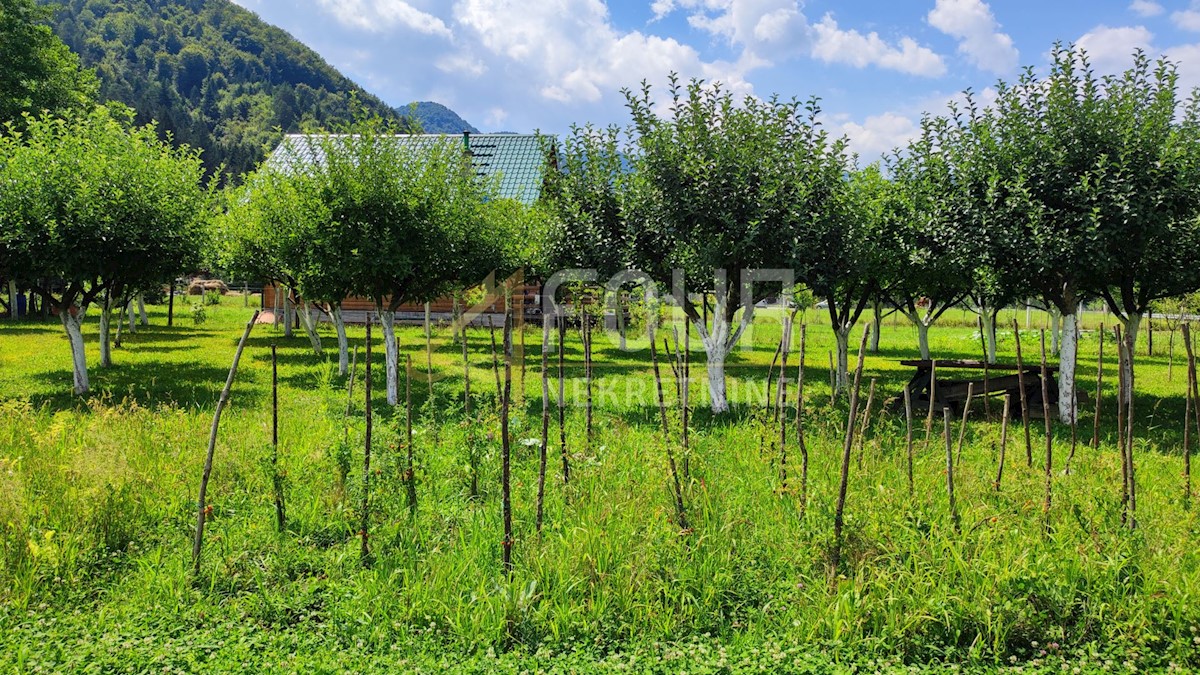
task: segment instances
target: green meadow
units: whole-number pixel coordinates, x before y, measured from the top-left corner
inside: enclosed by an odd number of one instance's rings
[[[250,309],[228,296],[195,326],[182,304],[168,329],[165,307],[151,307],[150,326],[125,334],[110,369],[98,368],[95,319],[85,325],[93,397],[71,396],[70,352],[60,324],[0,323],[0,670],[7,672],[716,672],[870,672],[919,671],[1122,672],[1200,668],[1200,573],[1196,514],[1185,497],[1183,442],[1186,363],[1181,339],[1168,378],[1167,331],[1156,331],[1154,356],[1146,355],[1146,328],[1137,357],[1135,447],[1138,528],[1122,525],[1121,462],[1116,449],[1115,351],[1108,339],[1099,450],[1091,447],[1100,314],[1086,315],[1077,379],[1086,396],[1070,473],[1071,428],[1053,424],[1052,509],[1043,513],[1045,442],[1042,419],[1032,420],[1032,466],[1018,418],[1001,447],[1000,398],[972,406],[954,479],[961,531],[956,531],[949,512],[943,418],[914,420],[914,489],[909,493],[904,410],[893,403],[913,371],[898,362],[916,355],[916,332],[904,320],[884,319],[879,353],[866,355],[862,400],[873,377],[878,387],[865,434],[853,447],[841,562],[832,567],[833,521],[849,402],[830,397],[828,362],[833,340],[826,314],[809,309],[803,416],[810,465],[806,505],[798,489],[800,458],[794,422],[796,343],[790,356],[786,462],[782,461],[778,427],[762,396],[781,328],[771,311],[762,311],[748,347],[735,350],[728,367],[734,411],[716,418],[706,411],[703,350],[693,338],[690,450],[683,455],[673,369],[660,362],[671,435],[662,433],[647,345],[623,353],[611,337],[595,337],[596,403],[593,438],[586,437],[581,336],[572,330],[565,341],[566,449],[571,479],[564,485],[556,406],[556,359],[551,354],[551,424],[544,527],[536,533],[535,512],[542,414],[540,328],[526,327],[524,357],[514,364],[513,450],[514,572],[510,580],[501,567],[500,424],[488,329],[469,329],[471,412],[464,411],[462,353],[445,326],[434,331],[431,375],[420,327],[398,329],[402,354],[409,354],[418,502],[413,514],[405,491],[405,413],[384,402],[382,341],[373,353],[375,427],[370,479],[370,567],[359,562],[364,438],[364,328],[350,328],[358,365],[352,400],[337,367],[333,329],[322,325],[325,357],[315,357],[301,331],[288,340],[272,325],[255,326],[221,424],[208,498],[212,508],[199,577],[191,573],[197,493],[213,412]],[[952,312],[930,332],[935,358],[980,358],[980,342],[971,313]],[[271,466],[271,344],[278,347],[279,455],[286,500],[287,530],[277,532]],[[689,465],[682,489],[690,530],[677,527],[666,448]],[[1013,317],[1007,310],[1001,317],[1000,361],[1014,362]],[[1036,360],[1039,334],[1022,332],[1024,356]],[[997,463],[1003,451],[1006,469],[997,490]],[[962,419],[955,417],[950,434],[957,445]]]

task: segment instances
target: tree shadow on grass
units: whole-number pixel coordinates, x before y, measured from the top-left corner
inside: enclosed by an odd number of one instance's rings
[[[214,410],[228,374],[229,369],[190,362],[144,361],[127,365],[117,364],[109,368],[89,368],[91,391],[87,399],[71,393],[72,371],[66,368],[43,371],[32,375],[32,379],[45,383],[52,392],[33,394],[27,398],[35,406],[44,406],[52,411],[89,411],[89,398],[118,402],[126,400],[148,408],[164,405],[174,405],[185,408]],[[251,370],[239,370],[232,397],[242,406],[253,407],[261,404],[267,395],[259,374]]]

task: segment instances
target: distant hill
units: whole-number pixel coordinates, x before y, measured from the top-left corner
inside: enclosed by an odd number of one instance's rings
[[[425,133],[440,133],[457,134],[466,131],[473,133],[480,133],[478,129],[471,125],[449,108],[439,103],[433,102],[416,102],[407,107],[397,108],[397,113],[403,115],[409,115],[410,108],[414,110],[414,116],[420,122],[422,129]]]
[[[210,172],[224,164],[225,179],[234,178],[254,168],[283,133],[332,127],[351,118],[352,96],[372,114],[402,122],[402,115],[328,65],[321,56],[282,30],[260,20],[257,15],[226,0],[68,0],[57,8],[53,29],[80,56],[84,66],[95,68],[100,82],[99,100],[119,100],[136,110],[139,123],[158,120],[160,131],[183,143],[202,148],[204,161]]]

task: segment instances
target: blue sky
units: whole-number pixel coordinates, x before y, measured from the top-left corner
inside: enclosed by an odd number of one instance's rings
[[[333,65],[393,106],[420,99],[444,102],[481,130],[562,133],[573,123],[626,123],[621,87],[636,87],[643,78],[661,87],[669,72],[718,81],[742,95],[822,98],[823,123],[836,133],[848,135],[854,149],[869,161],[911,136],[923,111],[938,112],[965,87],[975,89],[985,101],[997,79],[1014,80],[1023,66],[1043,67],[1053,41],[1076,42],[1087,48],[1099,72],[1118,72],[1128,66],[1131,52],[1138,47],[1178,62],[1184,90],[1200,85],[1200,0],[892,0],[646,0],[605,3],[601,0],[234,0],[311,46]]]

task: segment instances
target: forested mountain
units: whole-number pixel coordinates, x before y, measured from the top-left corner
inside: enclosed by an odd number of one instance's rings
[[[449,108],[439,103],[423,101],[410,104],[409,108],[398,108],[398,112],[403,115],[412,114],[420,123],[423,131],[427,133],[440,133],[455,134],[467,131],[479,134],[479,130],[467,122],[455,112]]]
[[[226,0],[68,0],[56,8],[53,30],[80,56],[84,66],[95,68],[99,81],[99,99],[125,102],[136,110],[139,124],[157,119],[161,134],[171,133],[176,141],[204,149],[202,157],[210,171],[223,164],[226,177],[235,177],[255,167],[282,132],[333,126],[352,117],[352,97],[371,113],[400,122],[403,116],[338,72],[313,51],[282,30],[260,20],[257,15]]]

